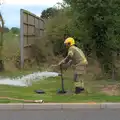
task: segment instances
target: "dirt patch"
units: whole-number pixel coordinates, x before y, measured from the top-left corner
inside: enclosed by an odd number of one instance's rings
[[[120,95],[120,85],[107,85],[109,86],[105,86],[104,89],[103,87],[101,91],[107,95],[114,96],[112,95],[116,96]]]

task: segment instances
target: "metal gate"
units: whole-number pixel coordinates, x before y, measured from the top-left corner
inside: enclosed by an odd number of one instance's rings
[[[21,9],[20,12],[20,43],[21,59],[21,68],[25,67],[24,66],[24,62],[26,59],[30,59],[32,56],[31,47],[34,43],[35,45],[35,40],[37,39],[42,40],[40,39],[44,34],[44,25],[45,23],[43,19],[28,11],[23,9]]]

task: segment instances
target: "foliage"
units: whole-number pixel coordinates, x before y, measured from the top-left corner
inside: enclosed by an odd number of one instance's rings
[[[4,30],[5,34],[7,32],[9,32],[9,28],[5,26],[4,25]]]
[[[101,65],[101,68],[103,68],[103,72],[106,72],[111,74],[112,70],[115,66],[114,65],[115,61],[114,63],[115,58],[114,55],[120,51],[120,19],[119,21],[120,15],[120,4],[119,0],[113,0],[115,1],[109,0],[74,0],[76,1],[70,0],[64,0],[68,5],[61,4],[61,5],[60,9],[55,8],[51,7],[46,9],[42,11],[42,13],[41,17],[45,19],[46,24],[45,29],[45,34],[44,38],[41,38],[44,45],[36,40],[38,46],[33,50],[37,51],[35,57],[36,55],[37,59],[42,60],[41,58],[43,58],[48,55],[47,52],[43,52],[46,50],[47,51],[52,51],[47,47],[51,47],[53,51],[55,56],[60,54],[65,55],[66,55],[67,51],[63,44],[66,37],[71,36],[75,38],[77,46],[83,49],[87,55],[93,57],[98,60]],[[11,30],[14,34],[18,33],[19,29],[15,27],[14,26]],[[40,47],[42,46],[43,48]]]
[[[60,9],[57,15],[47,20],[46,25],[46,35],[49,40],[49,43],[50,41],[53,45],[53,51],[55,55],[58,55],[62,53],[66,53],[63,51],[65,50],[64,43],[63,45],[64,41],[65,35],[68,35],[69,33],[68,27],[71,21],[71,19],[70,10],[68,9]]]
[[[96,55],[102,66],[103,70],[105,70],[105,72],[111,72],[111,70],[113,66],[113,52],[118,48],[119,38],[118,40],[120,24],[118,20],[120,17],[120,12],[118,12],[120,9],[120,1],[118,0],[113,0],[115,1],[109,0],[74,0],[76,1],[68,0],[63,0],[65,1],[70,5],[73,11],[74,16],[74,24],[75,24],[77,29],[81,31],[83,30],[84,32],[85,33],[81,34],[81,40],[85,40],[82,42],[89,52],[90,50],[90,54],[92,52]]]
[[[49,17],[53,17],[57,14],[58,10],[56,8],[50,7],[51,8],[47,8],[47,9],[42,11],[41,16],[41,18],[46,19],[51,18]]]
[[[13,34],[19,34],[20,30],[20,29],[16,27],[12,27],[11,30]]]
[[[19,61],[20,63],[20,56],[19,41],[19,36],[14,35],[10,30],[9,32],[5,33],[4,34],[4,39],[3,48],[3,52],[2,52],[4,64],[5,66],[5,70],[12,70],[10,71],[14,70],[13,71],[17,69],[15,68],[20,68]]]

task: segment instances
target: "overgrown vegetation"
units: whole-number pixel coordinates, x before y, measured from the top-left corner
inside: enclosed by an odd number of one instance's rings
[[[65,0],[63,1],[65,2],[60,5],[59,3],[59,9],[54,7],[47,8],[47,9],[42,11],[41,16],[45,21],[45,34],[41,39],[43,40],[36,39],[36,45],[32,47],[33,55],[36,60],[30,64],[34,64],[35,61],[37,66],[41,66],[41,64],[46,63],[47,63],[51,64],[55,56],[59,58],[60,55],[65,56],[67,52],[66,48],[65,48],[63,43],[65,38],[69,36],[74,37],[76,41],[77,46],[81,48],[85,53],[89,61],[89,65],[90,65],[92,61],[97,61],[102,72],[101,72],[104,77],[107,75],[108,76],[113,79],[117,79],[119,76],[119,54],[120,48],[119,50],[120,42],[120,20],[119,22],[120,14],[120,4],[119,0],[112,1],[106,0],[92,0],[94,1],[88,0],[78,0],[74,1],[70,0]],[[13,56],[14,62],[13,62],[18,69],[20,66],[20,52],[18,48],[19,48],[19,29],[15,27],[11,28],[11,30],[9,30],[6,26],[5,28],[6,32],[4,36],[5,40],[5,41],[4,45],[9,45],[4,47],[4,52],[3,52],[5,60],[9,57]]]
[[[46,29],[46,36],[48,37],[49,41],[49,42],[53,44],[53,51],[55,55],[61,55],[65,50],[63,43],[65,36],[70,36],[74,37],[77,43],[77,46],[83,49],[89,60],[90,57],[91,58],[99,62],[102,72],[103,75],[107,75],[111,78],[116,80],[119,73],[118,72],[118,66],[116,66],[116,61],[118,57],[119,59],[118,53],[119,55],[120,35],[120,29],[119,31],[120,25],[120,20],[119,22],[120,15],[120,11],[119,13],[120,7],[120,1],[118,0],[113,1],[105,0],[92,0],[94,1],[88,0],[78,0],[74,1],[70,0],[64,0],[65,4],[61,4],[61,9],[58,9],[57,13],[53,16],[52,12],[51,14],[47,14],[48,13],[52,11],[48,9],[44,11],[44,15],[46,14],[47,16]],[[55,12],[54,9],[53,8],[53,13]]]

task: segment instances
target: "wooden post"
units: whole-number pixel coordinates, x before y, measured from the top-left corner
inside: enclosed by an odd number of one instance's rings
[[[2,56],[3,44],[3,40],[4,26],[4,21],[2,16],[0,12],[0,19],[1,23],[0,30],[1,35],[0,40],[0,71],[3,71],[4,70],[4,66]]]

